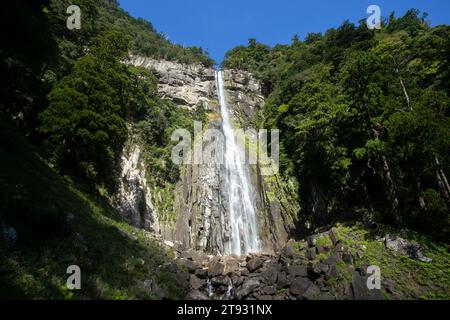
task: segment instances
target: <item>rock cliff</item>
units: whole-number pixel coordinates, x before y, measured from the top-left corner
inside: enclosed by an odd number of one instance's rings
[[[175,222],[169,224],[159,221],[160,226],[156,227],[158,213],[154,214],[155,208],[149,209],[155,217],[151,227],[160,233],[163,239],[175,244],[182,250],[193,249],[215,254],[223,252],[224,244],[228,239],[231,227],[227,220],[227,202],[224,187],[224,167],[219,164],[191,164],[183,166],[181,180],[175,188],[174,210],[176,214]],[[197,65],[184,65],[179,63],[134,56],[129,60],[133,65],[145,67],[155,72],[159,80],[158,90],[161,97],[171,100],[181,108],[193,109],[203,106],[208,112],[208,122],[203,124],[203,131],[207,129],[221,129],[221,119],[214,75],[216,70]],[[250,172],[255,206],[257,210],[260,239],[264,252],[272,253],[284,246],[295,226],[299,209],[295,197],[294,186],[277,175],[271,176],[262,176],[259,165],[252,165]],[[245,129],[254,127],[256,117],[264,103],[260,84],[250,73],[234,70],[225,70],[224,74],[227,99],[230,114],[236,126]],[[118,208],[146,228],[150,225],[138,220],[138,202],[127,200]],[[128,188],[128,195],[122,198],[139,199],[140,189],[146,189],[142,185]],[[135,146],[130,156],[138,159],[139,146]],[[142,183],[140,179],[128,180],[132,185]],[[125,161],[123,171],[129,166],[129,161]],[[151,191],[145,193],[151,202]],[[143,164],[138,163],[132,166],[142,168]],[[127,187],[121,186],[122,193]],[[128,209],[134,205],[135,209]]]

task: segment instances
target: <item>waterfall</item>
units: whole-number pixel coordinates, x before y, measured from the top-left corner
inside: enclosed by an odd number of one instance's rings
[[[220,102],[220,106],[222,119],[222,128],[225,139],[225,153],[224,157],[225,175],[225,190],[228,197],[228,214],[225,218],[227,223],[230,227],[231,231],[229,239],[224,248],[226,254],[235,254],[240,255],[259,251],[259,244],[257,230],[256,212],[252,202],[251,187],[249,180],[249,175],[248,166],[244,163],[245,157],[244,149],[238,146],[230,121],[230,117],[226,101],[222,71],[216,71],[216,84],[218,97]]]
[[[208,298],[214,297],[213,296],[214,292],[213,289],[212,284],[210,279],[208,277],[207,282],[207,290]]]

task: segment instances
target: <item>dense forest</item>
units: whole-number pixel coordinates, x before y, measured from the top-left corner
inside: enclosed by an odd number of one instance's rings
[[[277,45],[272,48],[251,38],[247,46],[239,46],[227,53],[222,67],[250,70],[261,79],[266,97],[265,109],[258,119],[260,126],[281,129],[281,167],[284,174],[298,178],[303,215],[309,215],[318,226],[354,212],[359,213],[358,217],[375,219],[401,228],[407,227],[426,232],[442,239],[448,239],[450,194],[448,175],[450,171],[450,60],[450,26],[430,27],[426,15],[412,9],[402,17],[396,18],[394,12],[382,24],[381,30],[369,30],[364,20],[359,25],[346,21],[338,29],[329,29],[325,34],[310,33],[302,40],[296,35],[290,45]]]
[[[0,271],[3,298],[47,296],[61,297],[67,293],[65,288],[56,285],[40,273],[43,269],[51,270],[78,251],[80,240],[75,238],[73,228],[67,227],[66,214],[71,211],[82,217],[78,229],[95,239],[97,249],[105,245],[97,255],[97,269],[93,274],[119,271],[124,251],[127,260],[134,261],[136,256],[149,256],[152,264],[165,259],[164,252],[152,242],[133,246],[128,245],[117,232],[117,222],[123,229],[128,227],[112,210],[108,202],[117,189],[120,157],[128,137],[133,134],[139,135],[145,146],[145,156],[151,170],[148,174],[156,186],[171,185],[179,180],[179,169],[170,162],[171,145],[170,136],[175,127],[191,128],[195,119],[202,120],[203,114],[201,108],[194,112],[178,109],[173,102],[159,98],[157,88],[157,75],[150,70],[122,63],[132,54],[188,64],[199,64],[210,68],[215,62],[199,47],[186,48],[170,42],[147,21],[133,18],[121,8],[116,0],[86,0],[76,1],[81,11],[81,29],[70,30],[66,27],[70,0],[20,0],[6,3],[1,12],[0,95],[1,162],[0,167],[0,226],[3,234],[0,249],[2,260]],[[19,235],[18,246],[20,254],[4,257],[6,229],[11,224]],[[123,272],[123,280],[113,278],[111,287],[90,293],[91,296],[114,297],[117,284],[134,287],[134,283],[127,283],[127,272]],[[27,272],[16,265],[33,266],[32,274],[36,281],[25,279]],[[162,274],[168,283],[173,276]],[[54,248],[65,239],[63,247]],[[117,261],[109,266],[111,257]],[[108,215],[118,220],[106,220]],[[81,262],[89,258],[77,257]]]
[[[198,63],[211,67],[214,62],[199,48],[185,48],[171,43],[161,34],[154,30],[151,24],[141,19],[132,18],[118,6],[118,1],[103,1],[85,0],[79,2],[82,15],[82,29],[70,31],[66,26],[68,1],[60,0],[45,1],[16,1],[7,5],[2,22],[15,28],[14,34],[6,27],[2,28],[1,75],[1,93],[0,110],[2,118],[13,124],[28,136],[30,140],[42,145],[44,154],[58,169],[62,174],[68,174],[94,187],[114,188],[117,158],[127,137],[126,121],[132,121],[146,129],[146,139],[154,145],[165,146],[168,141],[165,132],[168,127],[180,125],[189,126],[187,121],[183,122],[183,111],[175,113],[173,106],[157,98],[157,78],[149,70],[128,66],[122,63],[130,53],[186,63]],[[189,120],[191,115],[184,114]]]

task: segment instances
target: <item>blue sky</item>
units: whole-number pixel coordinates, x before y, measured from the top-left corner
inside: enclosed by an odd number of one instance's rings
[[[240,44],[247,44],[248,38],[255,38],[260,42],[272,45],[279,43],[290,43],[294,34],[298,33],[301,39],[309,32],[322,32],[331,27],[337,27],[346,19],[355,22],[367,17],[366,10],[369,5],[376,4],[380,6],[383,17],[387,17],[391,11],[395,11],[397,16],[401,15],[409,9],[414,8],[428,12],[432,25],[443,24],[450,24],[450,0],[315,0],[162,0],[119,0],[121,6],[133,16],[143,18],[151,22],[158,31],[166,34],[171,41],[187,46],[200,46],[208,50],[213,59],[220,63],[226,51]]]

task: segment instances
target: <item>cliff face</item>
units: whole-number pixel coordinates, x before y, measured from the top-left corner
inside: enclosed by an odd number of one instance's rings
[[[142,160],[141,148],[132,135],[122,152],[121,165],[121,169],[119,187],[113,203],[115,207],[126,221],[132,225],[159,234],[159,226],[158,217],[153,207],[150,188],[147,184],[146,177],[146,167]]]
[[[174,210],[176,214],[175,221],[171,223],[158,222],[156,210],[149,206],[141,217],[153,217],[153,219],[143,218],[151,221],[152,229],[160,234],[164,240],[174,243],[182,250],[191,248],[215,254],[223,252],[225,242],[229,240],[231,227],[228,222],[227,211],[228,207],[223,164],[192,164],[183,166],[181,180],[175,188]],[[200,65],[188,65],[134,56],[130,62],[137,66],[142,66],[155,71],[159,79],[158,91],[161,97],[174,101],[180,108],[194,109],[202,105],[208,112],[208,122],[203,124],[203,129],[222,129],[222,125],[214,75],[216,70],[206,68]],[[296,204],[294,186],[277,175],[269,176],[261,175],[260,165],[252,165],[250,172],[252,194],[258,217],[259,236],[263,251],[272,252],[282,247],[295,227],[294,223],[299,209]],[[260,83],[249,73],[233,70],[224,70],[225,86],[229,111],[235,125],[246,130],[254,125],[256,116],[264,104]],[[128,190],[127,199],[137,199],[141,190],[146,188],[142,185],[129,188],[121,187],[121,190]],[[126,201],[129,213],[134,217],[139,210],[129,209],[133,204],[138,205],[138,201]],[[124,184],[135,185],[144,182],[139,179],[130,179]],[[138,159],[139,146],[135,146],[131,157]],[[151,204],[152,191],[147,189],[147,194]],[[136,168],[144,168],[145,164],[137,163]],[[137,222],[149,229],[149,223]],[[130,161],[125,161],[123,165],[128,166]],[[208,144],[203,141],[203,148]],[[131,146],[137,142],[130,141]]]
[[[171,100],[181,107],[190,109],[194,109],[202,105],[208,110],[214,109],[215,98],[214,69],[206,68],[199,64],[190,64],[188,65],[170,61],[160,60],[156,60],[152,58],[137,56],[130,57],[130,63],[136,66],[144,67],[155,71],[159,79],[158,90],[162,98]]]

